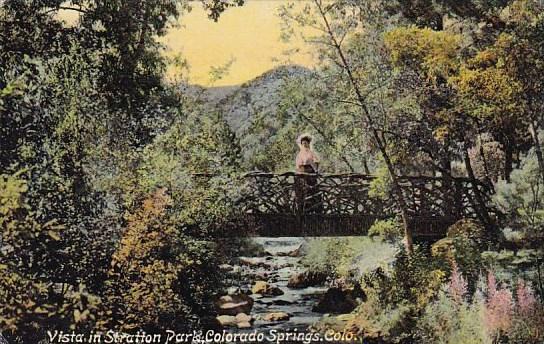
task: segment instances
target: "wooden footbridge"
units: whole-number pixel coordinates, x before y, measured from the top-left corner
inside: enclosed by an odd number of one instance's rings
[[[244,214],[238,225],[253,229],[255,235],[266,236],[332,236],[365,235],[376,220],[393,218],[400,213],[395,198],[390,190],[375,192],[377,188],[375,176],[359,174],[339,174],[321,175],[303,174],[291,172],[279,174],[256,172],[245,174],[246,188],[246,196],[242,203]],[[465,178],[415,177],[404,176],[399,178],[404,197],[408,202],[409,223],[416,238],[435,238],[444,236],[447,228],[461,218],[481,219],[482,212],[492,213],[490,198],[490,189],[480,182]]]

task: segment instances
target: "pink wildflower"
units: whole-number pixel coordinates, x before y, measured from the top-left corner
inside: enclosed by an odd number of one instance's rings
[[[512,325],[513,307],[514,306],[512,294],[510,290],[503,286],[497,289],[496,282],[494,275],[491,272],[488,276],[488,299],[485,305],[486,306],[485,313],[485,324],[488,331],[492,336],[508,332]]]
[[[467,282],[463,277],[459,270],[457,265],[455,261],[452,264],[453,269],[452,270],[451,278],[448,287],[448,293],[453,299],[456,303],[461,304],[465,299],[468,290],[468,286]]]
[[[489,270],[487,279],[488,281],[487,285],[488,289],[488,296],[490,297],[494,295],[496,293],[497,289],[495,276],[493,272]]]
[[[537,301],[532,289],[526,284],[524,280],[520,279],[519,278],[516,293],[517,299],[518,311],[519,315],[526,317],[530,316],[534,313]]]

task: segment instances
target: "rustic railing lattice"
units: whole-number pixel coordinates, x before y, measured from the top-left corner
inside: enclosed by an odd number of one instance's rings
[[[384,198],[372,194],[371,187],[374,176],[359,174],[345,174],[323,175],[302,174],[291,172],[279,174],[256,172],[245,174],[248,190],[247,197],[244,202],[245,212],[260,234],[272,236],[293,235],[364,235],[368,229],[376,220],[394,217],[399,213],[393,192],[387,191]],[[482,205],[477,202],[482,199],[487,207],[490,203],[490,192],[484,184],[465,178],[417,177],[401,176],[399,179],[404,197],[408,200],[407,209],[412,227],[416,236],[425,237],[433,237],[442,236],[449,225],[462,218],[479,218]]]

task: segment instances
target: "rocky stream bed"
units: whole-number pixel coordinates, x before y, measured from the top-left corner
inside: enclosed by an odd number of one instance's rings
[[[274,329],[281,331],[304,331],[328,314],[349,313],[356,305],[358,295],[352,291],[343,290],[338,287],[332,287],[325,276],[307,272],[300,263],[305,242],[303,238],[254,238],[255,242],[263,247],[265,253],[258,256],[240,256],[230,265],[225,265],[220,268],[229,276],[230,287],[227,294],[220,297],[215,304],[219,315],[217,319],[223,327],[233,332],[254,331],[268,331]]]

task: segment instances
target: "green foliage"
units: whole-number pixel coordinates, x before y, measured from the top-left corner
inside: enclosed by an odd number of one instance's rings
[[[137,170],[139,186],[136,188],[141,192],[150,192],[158,187],[167,187],[174,201],[177,220],[185,226],[189,233],[200,236],[207,236],[221,229],[222,225],[228,222],[236,210],[234,206],[240,196],[241,185],[238,178],[240,158],[240,149],[234,134],[218,114],[204,115],[194,112],[182,122],[175,123],[167,132],[157,136],[153,143],[147,146],[143,151],[141,167]]]
[[[544,223],[544,207],[542,203],[544,200],[544,188],[535,152],[531,151],[522,159],[520,169],[516,169],[512,172],[509,183],[503,180],[499,181],[496,186],[496,194],[493,199],[496,205],[504,212],[510,215],[512,220],[519,220],[522,227],[529,226],[537,226]]]
[[[64,226],[60,225],[54,220],[44,223],[39,221],[28,202],[28,183],[20,177],[23,171],[13,175],[0,175],[0,225],[3,249],[0,254],[0,302],[3,306],[0,312],[0,328],[7,332],[8,338],[15,338],[23,333],[25,341],[39,341],[46,335],[44,325],[49,324],[57,328],[87,330],[93,326],[100,306],[99,298],[91,294],[80,284],[76,287],[64,282],[70,279],[70,275],[58,276],[60,260],[60,256],[57,251],[64,235]],[[87,271],[92,274],[92,268]]]
[[[176,328],[197,324],[199,318],[208,313],[210,296],[220,284],[214,266],[219,256],[209,236],[231,218],[240,189],[234,174],[239,158],[236,139],[219,115],[202,116],[196,106],[162,83],[164,63],[156,37],[165,34],[168,23],[188,5],[183,1],[144,1],[135,6],[123,1],[74,3],[82,15],[74,27],[66,27],[57,17],[61,4],[55,1],[30,2],[10,0],[0,4],[0,147],[0,304],[0,330],[10,342],[34,344],[44,339],[47,330],[78,331],[83,333],[112,324],[122,324],[126,330],[141,326],[154,327],[173,314],[180,322]],[[145,198],[166,186],[176,206],[167,209],[161,204],[138,209]],[[212,0],[210,10],[216,18],[228,6]],[[217,173],[223,176],[197,177],[194,172]],[[129,316],[119,309],[135,310]]]
[[[312,272],[326,274],[332,276],[336,276],[339,271],[345,269],[349,259],[349,258],[353,257],[354,253],[350,244],[350,239],[341,239],[315,239],[311,241],[308,246],[307,252],[301,263]]]
[[[391,271],[387,272],[380,268],[363,276],[363,280],[366,290],[370,293],[374,292],[383,308],[388,305],[392,307],[395,305],[406,303],[412,305],[414,312],[423,309],[434,297],[437,293],[446,276],[446,272],[440,270],[438,261],[433,260],[421,247],[416,246],[413,255],[408,255],[402,246],[395,258]]]
[[[369,228],[368,234],[370,237],[379,236],[384,240],[391,243],[395,243],[400,241],[402,239],[403,235],[402,227],[400,225],[397,220],[393,219],[383,220],[377,221]]]
[[[214,250],[210,243],[196,241],[184,235],[181,227],[175,222],[168,209],[172,202],[165,189],[159,189],[144,201],[140,209],[127,217],[127,224],[118,247],[112,258],[111,268],[108,274],[105,304],[111,313],[103,322],[104,328],[119,328],[126,331],[141,329],[156,331],[167,329],[186,330],[192,329],[198,322],[198,316],[209,314],[210,300],[215,291],[213,286],[220,287],[217,275],[212,273],[214,264]]]
[[[462,219],[457,222],[448,228],[447,237],[452,238],[462,238],[472,242],[478,246],[479,248],[483,249],[489,246],[490,234],[486,230],[484,226],[471,219]]]
[[[351,279],[356,281],[363,275],[378,268],[387,269],[391,263],[395,254],[395,247],[387,243],[371,240],[365,237],[353,237],[344,239],[315,239],[310,241],[307,252],[300,262],[311,272],[327,274],[332,277],[338,277]]]
[[[391,58],[394,64],[408,66],[422,71],[431,81],[440,78],[447,78],[456,72],[459,64],[458,54],[462,40],[460,36],[443,31],[436,31],[426,28],[407,27],[409,28],[396,28],[386,33],[385,38],[386,47],[391,51]]]
[[[375,170],[375,178],[371,182],[369,188],[369,197],[385,200],[391,195],[392,181],[387,169],[387,168],[383,163]]]
[[[363,287],[368,298],[366,302],[357,309],[354,320],[348,324],[349,328],[354,329],[368,337],[377,337],[388,342],[402,342],[413,337],[415,324],[417,317],[427,305],[435,299],[446,276],[445,272],[436,267],[439,263],[432,260],[424,250],[416,246],[413,255],[407,255],[402,246],[392,264],[391,271],[378,268],[365,274],[362,279]]]
[[[447,292],[441,291],[438,296],[437,300],[429,305],[425,310],[424,314],[418,322],[417,329],[418,338],[421,343],[467,343],[482,344],[491,343],[490,339],[487,335],[482,319],[484,307],[482,300],[475,300],[472,305],[465,302],[458,304]]]
[[[429,301],[434,298],[447,273],[441,270],[437,262],[430,259],[428,252],[418,247],[413,254],[407,254],[402,248],[397,256],[393,265],[392,282],[392,292],[390,295],[392,301],[397,302],[404,300],[414,304],[418,310],[424,308]]]
[[[444,271],[448,271],[450,266],[454,264],[459,268],[461,272],[469,281],[468,286],[470,292],[474,292],[476,286],[476,282],[483,267],[481,252],[486,248],[489,247],[490,233],[487,233],[484,227],[473,220],[467,220],[463,219],[448,228],[447,238],[442,239],[432,245],[431,251],[433,256],[442,262]]]

